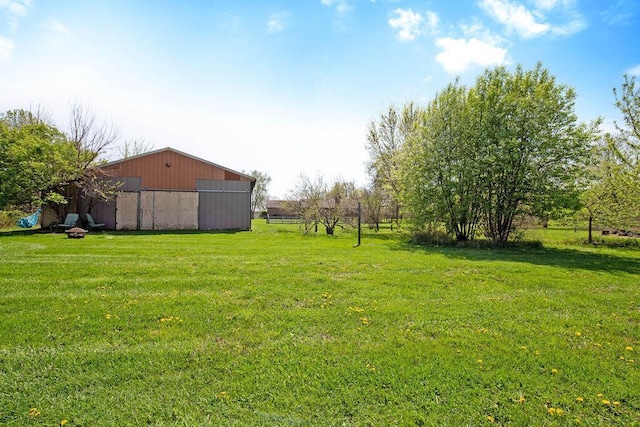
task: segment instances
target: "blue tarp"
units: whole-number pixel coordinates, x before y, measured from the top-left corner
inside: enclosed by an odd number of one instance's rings
[[[37,224],[39,220],[39,216],[41,212],[41,209],[38,209],[35,213],[29,216],[22,218],[17,221],[17,225],[22,228],[30,228]]]

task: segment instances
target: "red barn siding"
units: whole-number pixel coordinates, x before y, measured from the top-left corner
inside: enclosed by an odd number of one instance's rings
[[[164,150],[105,165],[104,169],[117,176],[142,177],[141,188],[146,189],[196,190],[196,180],[221,180],[252,181],[248,178],[217,166],[172,150]]]

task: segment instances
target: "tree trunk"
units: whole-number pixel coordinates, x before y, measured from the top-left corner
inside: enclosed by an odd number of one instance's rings
[[[590,214],[588,224],[588,243],[591,244],[593,243],[592,234],[592,224],[593,218]]]

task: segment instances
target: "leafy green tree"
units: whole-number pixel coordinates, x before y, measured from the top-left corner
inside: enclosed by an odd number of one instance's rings
[[[589,181],[587,187],[581,195],[584,216],[588,220],[589,242],[593,241],[592,235],[594,222],[610,228],[628,228],[637,220],[640,213],[640,206],[634,202],[635,197],[630,194],[634,189],[633,178],[633,169],[619,158],[619,153],[621,141],[619,137],[607,133],[598,145],[594,147],[594,155],[595,163],[590,167]]]
[[[370,155],[370,159],[367,166],[369,174],[375,186],[385,191],[396,225],[401,217],[401,194],[402,188],[400,183],[399,168],[399,158],[400,152],[406,140],[414,129],[415,122],[418,118],[418,110],[414,104],[409,102],[400,110],[394,105],[389,106],[388,110],[377,119],[370,122],[368,130],[366,147]]]
[[[626,188],[625,194],[627,206],[633,207],[626,215],[635,219],[636,227],[640,217],[640,86],[637,82],[637,77],[626,75],[620,91],[613,89],[616,100],[615,106],[622,112],[624,124],[615,123],[620,135],[616,140],[613,150],[618,158],[624,166],[622,179]]]
[[[481,217],[481,207],[480,188],[478,182],[481,164],[478,159],[477,142],[470,133],[471,125],[467,89],[456,82],[437,94],[422,113],[414,136],[409,138],[404,150],[405,158],[403,172],[405,187],[412,189],[406,196],[406,200],[414,215],[414,221],[420,228],[428,223],[443,222],[449,232],[453,233],[458,241],[465,241],[473,238]]]
[[[625,143],[625,150],[618,154],[627,156],[627,161],[633,161],[637,162],[640,149],[640,85],[637,85],[637,76],[624,75],[624,81],[620,90],[614,88],[615,104],[623,116],[623,124],[616,123],[616,127],[621,134]]]
[[[442,221],[458,240],[473,238],[477,225],[482,222],[486,236],[496,244],[506,244],[514,227],[514,219],[525,207],[539,211],[570,205],[576,196],[581,174],[589,161],[590,146],[596,135],[597,123],[588,124],[579,123],[574,112],[575,92],[569,87],[558,84],[548,71],[539,64],[528,72],[518,65],[513,73],[502,67],[486,70],[469,90],[454,83],[437,95],[424,112],[423,117],[402,158],[406,199],[413,209],[413,216],[420,223]]]
[[[488,70],[478,78],[470,93],[469,102],[473,117],[473,137],[480,142],[478,158],[481,162],[480,188],[482,188],[482,202],[487,237],[497,243],[506,243],[513,228],[513,221],[521,206],[528,205],[535,209],[550,202],[561,203],[574,196],[579,179],[589,161],[590,147],[596,136],[598,123],[584,124],[579,122],[574,112],[575,92],[572,88],[556,83],[555,79],[539,62],[534,69],[527,71],[518,65],[513,73],[502,67]]]
[[[271,181],[271,177],[267,173],[256,170],[253,170],[248,173],[248,175],[256,179],[254,187],[252,191],[251,198],[251,213],[255,212],[260,209],[260,210],[264,209],[268,194],[268,187]]]
[[[75,153],[73,145],[66,140],[65,135],[52,125],[46,123],[38,116],[30,112],[22,110],[12,110],[0,115],[0,209],[5,209],[10,206],[21,206],[27,204],[39,205],[46,201],[65,202],[64,196],[55,190],[73,178],[78,173],[72,161]]]
[[[623,83],[620,89],[614,88],[615,106],[620,110],[623,119],[621,123],[615,122],[617,134],[607,134],[598,146],[595,154],[596,164],[591,173],[591,180],[587,189],[582,195],[582,202],[589,221],[589,241],[592,241],[592,225],[595,220],[605,227],[627,229],[637,227],[640,217],[640,88],[636,83],[636,77],[625,75]]]

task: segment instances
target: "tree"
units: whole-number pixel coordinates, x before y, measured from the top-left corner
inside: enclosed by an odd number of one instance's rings
[[[623,116],[623,124],[615,123],[617,129],[624,138],[625,144],[629,151],[621,153],[629,155],[633,160],[638,161],[638,154],[640,150],[640,85],[636,86],[637,80],[635,76],[624,75],[624,81],[620,91],[615,88],[613,90],[615,98],[615,106],[619,109]]]
[[[64,198],[56,189],[61,185],[73,178],[77,172],[72,161],[74,153],[73,146],[66,139],[63,133],[52,125],[45,122],[41,115],[22,110],[12,110],[0,115],[0,209],[27,204],[39,205],[46,201],[64,202]]]
[[[379,120],[372,120],[369,125],[367,137],[367,149],[370,155],[370,160],[367,166],[369,174],[375,185],[386,192],[388,201],[393,212],[393,216],[397,225],[401,215],[401,190],[400,179],[398,175],[399,167],[399,153],[407,138],[414,129],[414,124],[418,116],[418,110],[412,102],[405,105],[400,112],[396,106],[390,105],[386,113],[380,115]]]
[[[587,125],[579,122],[574,112],[575,93],[572,88],[558,84],[548,71],[539,64],[528,72],[518,65],[513,73],[502,67],[486,70],[469,90],[453,83],[437,96],[425,113],[419,129],[403,158],[407,199],[416,210],[413,214],[418,219],[444,222],[460,241],[472,237],[475,223],[482,219],[486,236],[496,244],[506,244],[514,225],[513,220],[525,205],[535,210],[549,209],[553,205],[565,204],[575,195],[580,176],[589,160],[590,146],[597,133],[597,122]]]
[[[573,195],[580,176],[589,162],[590,146],[596,136],[598,123],[585,124],[578,122],[574,111],[575,91],[568,86],[557,84],[554,77],[539,63],[533,70],[526,71],[519,65],[512,74],[502,67],[487,71],[479,77],[470,95],[471,106],[478,131],[477,136],[482,142],[480,156],[484,166],[482,180],[483,195],[482,199],[487,235],[492,241],[503,244],[507,241],[513,225],[513,219],[523,205],[536,207],[551,200],[562,201],[565,197]]]
[[[615,106],[620,110],[623,119],[621,123],[615,122],[617,134],[607,134],[598,146],[595,154],[596,164],[592,169],[590,182],[581,199],[589,221],[589,241],[592,242],[592,227],[593,221],[598,221],[609,227],[627,229],[637,227],[640,216],[640,87],[636,86],[636,77],[625,75],[623,84],[620,89],[614,88]]]
[[[139,139],[137,140],[125,140],[122,145],[118,147],[118,151],[120,158],[127,158],[136,156],[152,151],[154,147],[153,144],[148,142],[143,139]]]
[[[588,239],[590,244],[593,240],[592,232],[594,222],[598,222],[609,227],[629,227],[640,216],[640,206],[634,202],[634,197],[630,197],[630,189],[633,189],[633,171],[618,155],[621,143],[620,138],[610,134],[605,134],[604,138],[594,148],[594,163],[589,169],[589,180],[586,188],[581,195],[583,210],[588,221]]]
[[[352,183],[337,179],[329,185],[320,174],[314,182],[304,174],[301,174],[297,183],[289,198],[291,202],[288,208],[294,210],[303,220],[306,232],[313,228],[317,230],[319,224],[324,226],[327,234],[333,235],[336,227],[345,228],[346,219],[353,208],[353,202],[356,186]]]
[[[267,199],[268,193],[268,186],[271,181],[271,177],[267,173],[261,172],[257,170],[253,170],[248,173],[248,175],[256,179],[254,187],[252,191],[251,198],[251,212],[256,212],[256,211],[265,209],[265,204]]]
[[[100,122],[95,114],[88,108],[76,103],[71,106],[68,129],[66,133],[68,141],[74,146],[74,164],[78,173],[66,188],[66,197],[69,202],[65,205],[58,205],[59,214],[62,218],[69,212],[79,212],[85,209],[90,211],[93,205],[99,201],[107,201],[115,194],[116,186],[97,166],[106,159],[107,152],[121,140],[121,134],[113,122]]]
[[[449,232],[453,233],[458,241],[473,239],[481,216],[481,203],[479,182],[482,164],[477,159],[479,152],[476,141],[470,133],[472,126],[467,89],[455,82],[436,95],[434,99],[422,113],[415,132],[406,145],[405,155],[407,159],[404,164],[404,184],[406,188],[419,187],[419,191],[410,191],[406,198],[414,213],[414,224],[421,228],[428,223],[443,222]]]
[[[360,190],[357,197],[359,198],[366,223],[374,226],[376,231],[379,231],[379,226],[381,221],[383,209],[386,199],[386,195],[383,189],[375,182],[371,182],[368,186]]]

